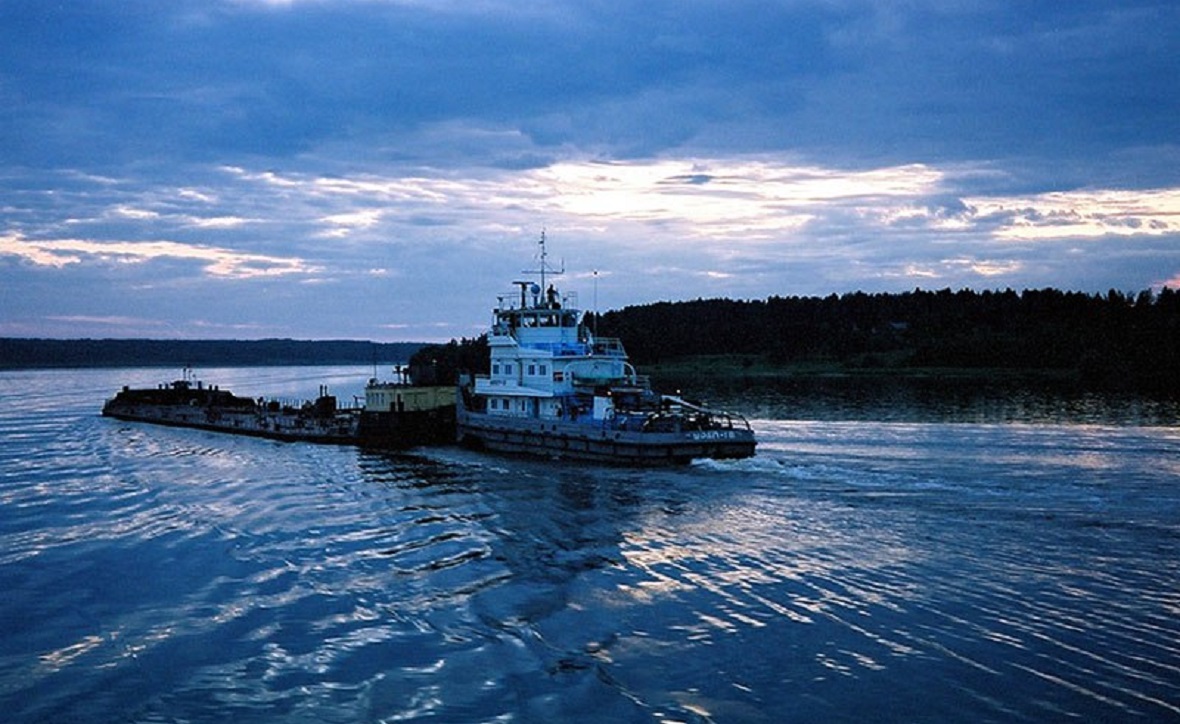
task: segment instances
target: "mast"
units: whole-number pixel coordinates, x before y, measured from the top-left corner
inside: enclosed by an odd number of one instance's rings
[[[555,269],[549,266],[547,260],[546,233],[543,228],[538,242],[539,248],[539,265],[538,269],[532,270],[523,270],[522,273],[527,274],[540,274],[540,282],[541,294],[547,294],[546,279],[547,274],[556,276],[564,273],[564,260],[560,269]]]
[[[593,328],[592,332],[595,339],[598,337],[598,319],[599,315],[598,310],[598,269],[593,269],[593,279],[594,283],[593,290]]]
[[[546,291],[545,281],[547,260],[546,240],[545,229],[543,228],[539,239],[540,259],[540,285],[542,289],[542,293]]]

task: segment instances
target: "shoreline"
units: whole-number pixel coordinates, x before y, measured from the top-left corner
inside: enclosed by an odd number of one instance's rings
[[[990,382],[1041,382],[1085,386],[1078,370],[1047,368],[944,367],[914,367],[895,365],[857,365],[846,362],[817,360],[782,363],[772,363],[757,355],[702,355],[637,366],[642,373],[654,377],[671,377],[736,378],[756,380],[862,379],[867,380],[952,380]]]
[[[1180,390],[1169,390],[1137,385],[1130,379],[1114,376],[1088,379],[1080,370],[1071,368],[911,367],[895,364],[863,366],[835,360],[814,360],[785,363],[773,363],[758,355],[704,355],[679,358],[651,364],[636,364],[639,373],[657,381],[679,382],[693,380],[749,386],[763,384],[847,384],[857,386],[880,385],[937,385],[945,389],[999,387],[1065,394],[1110,394],[1163,402],[1180,402]]]

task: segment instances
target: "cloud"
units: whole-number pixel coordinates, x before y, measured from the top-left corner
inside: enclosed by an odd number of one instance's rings
[[[536,169],[488,171],[459,179],[445,172],[390,178],[368,175],[352,178],[232,171],[245,179],[308,199],[337,199],[339,211],[320,217],[317,222],[331,227],[372,228],[385,219],[396,220],[412,215],[452,216],[457,224],[469,215],[489,219],[498,215],[522,224],[529,214],[559,219],[574,225],[628,223],[673,227],[686,236],[707,239],[768,237],[801,228],[825,208],[846,209],[858,214],[886,217],[899,200],[918,199],[943,192],[944,172],[921,164],[856,171],[786,164],[768,157],[722,159],[662,159],[608,162],[567,160]]]
[[[76,315],[50,315],[45,318],[52,322],[73,325],[79,324],[88,325],[141,328],[150,327],[166,327],[168,323],[158,320],[153,320],[140,317],[118,316]]]
[[[322,233],[327,237],[345,237],[349,235],[355,230],[373,228],[380,222],[383,212],[375,208],[328,215],[319,220],[323,224],[336,227]]]
[[[125,219],[142,222],[169,222],[182,226],[189,226],[200,229],[225,229],[239,227],[252,221],[238,216],[218,216],[204,217],[175,213],[164,213],[148,209],[133,208],[125,205],[118,205],[106,214],[108,218]],[[189,194],[178,196],[184,199],[202,198]],[[78,219],[73,223],[79,223]]]
[[[813,222],[827,210],[842,209],[878,217],[898,201],[938,192],[942,173],[922,165],[854,171],[791,165],[764,158],[726,159],[557,164],[533,174],[536,184],[547,187],[544,196],[575,217],[622,220],[674,226],[682,236],[677,238],[779,239]],[[699,183],[707,175],[708,183]]]
[[[573,271],[597,269],[596,295],[604,308],[661,299],[898,290],[917,285],[1134,289],[1174,278],[1180,262],[1177,208],[1180,95],[1168,92],[1180,75],[1180,8],[1153,0],[1043,4],[781,0],[705,3],[658,0],[636,3],[380,0],[179,0],[169,3],[8,3],[0,13],[0,148],[1,329],[35,330],[52,313],[54,331],[144,316],[142,309],[186,319],[199,307],[221,328],[296,335],[440,335],[437,319],[477,332],[487,303],[527,265],[537,235],[546,227],[571,285],[588,283]],[[88,293],[62,298],[63,283]]]
[[[144,264],[163,259],[197,260],[208,275],[219,278],[245,279],[315,273],[316,269],[298,258],[284,258],[242,253],[215,247],[183,244],[170,241],[101,241],[73,239],[34,240],[24,239],[20,234],[10,233],[0,237],[0,255],[14,256],[35,265],[56,268],[89,262],[123,264]]]
[[[786,268],[813,265],[809,283],[844,285],[853,279],[940,280],[950,283],[1013,279],[1033,269],[1062,264],[1007,245],[1034,239],[1081,241],[1104,229],[1126,238],[1175,236],[1176,189],[1137,191],[1100,190],[984,196],[970,191],[980,179],[996,175],[988,166],[913,164],[862,169],[844,169],[801,164],[762,154],[745,156],[620,160],[568,159],[537,168],[485,168],[463,173],[425,168],[327,175],[227,167],[208,186],[234,190],[203,193],[224,198],[207,227],[223,232],[221,246],[197,242],[157,249],[96,241],[22,247],[28,257],[61,264],[82,250],[93,256],[125,254],[137,259],[151,255],[228,260],[205,265],[214,276],[298,274],[320,285],[349,277],[403,274],[404,269],[441,270],[449,264],[510,271],[520,264],[502,254],[506,238],[523,253],[542,227],[549,227],[570,259],[605,270],[613,262],[641,268],[661,267],[661,255],[676,254],[680,263],[668,268],[667,285],[704,276],[721,293],[774,293],[773,278],[791,280]],[[172,235],[200,225],[198,215],[174,205],[192,194],[146,191],[131,195],[149,203],[115,202],[95,217],[127,224],[110,229],[126,237],[142,236],[144,226]],[[52,228],[44,228],[35,236],[50,237]]]
[[[1013,8],[1003,4],[755,2],[688,4],[666,0],[641,3],[201,2],[120,6],[61,8],[29,4],[13,12],[0,40],[9,46],[7,147],[30,164],[66,159],[269,157],[289,158],[341,143],[387,158],[431,158],[440,145],[417,146],[422,128],[448,125],[523,134],[536,148],[598,150],[614,158],[661,155],[680,148],[695,156],[792,148],[814,162],[931,156],[967,160],[1013,153],[1070,157],[1078,146],[1174,143],[1173,123],[1180,100],[1159,90],[1176,77],[1175,38],[1180,27],[1176,11],[1150,2]]]
[[[1066,192],[1053,192],[1017,197],[968,198],[964,201],[972,210],[973,216],[996,224],[993,234],[1002,239],[1030,241],[1053,239],[1079,239],[1106,236],[1159,236],[1180,234],[1180,188],[1134,190],[1085,190]]]

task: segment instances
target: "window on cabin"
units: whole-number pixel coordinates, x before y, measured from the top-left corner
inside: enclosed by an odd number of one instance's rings
[[[536,374],[536,365],[534,364],[529,364],[528,367],[528,375],[531,376],[535,376]]]
[[[548,373],[547,369],[547,365],[543,364],[542,363],[539,367],[539,374],[543,376],[547,375]]]
[[[492,366],[492,372],[495,376],[500,374],[500,364],[495,362]]]

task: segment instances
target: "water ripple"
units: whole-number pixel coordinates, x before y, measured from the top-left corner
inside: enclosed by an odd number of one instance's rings
[[[0,378],[0,390],[19,388],[27,403],[0,409],[0,622],[0,703],[14,720],[239,721],[600,720],[627,721],[1038,721],[1069,718],[1168,720],[1180,716],[1180,435],[1171,429],[1099,426],[759,421],[760,454],[747,461],[706,462],[674,470],[634,471],[489,457],[447,447],[398,456],[120,423],[94,415],[96,400],[122,382],[114,372],[73,373],[78,389],[62,390],[63,376]]]

